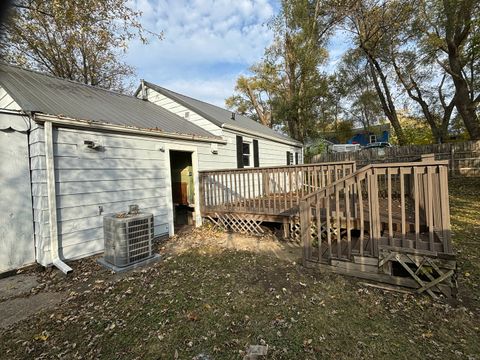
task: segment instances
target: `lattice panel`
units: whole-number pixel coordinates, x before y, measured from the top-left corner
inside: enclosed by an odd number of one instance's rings
[[[444,284],[450,287],[456,287],[455,270],[453,269],[446,269],[442,270],[437,264],[434,258],[424,255],[414,254],[416,255],[390,250],[382,250],[379,254],[379,262],[378,267],[381,268],[390,262],[398,262],[420,286],[416,292],[421,293],[426,292],[434,298],[437,298],[433,290],[444,293],[444,295],[449,296],[449,294],[443,291],[443,288],[438,286],[440,284]]]
[[[245,234],[249,234],[257,236],[262,236],[266,234],[261,225],[264,222],[254,217],[246,217],[236,214],[216,214],[216,219],[209,217],[207,218],[213,223],[215,228],[219,228]]]
[[[298,242],[302,241],[301,240],[301,227],[298,219],[292,218],[291,218],[288,225],[289,226],[289,230],[290,238]],[[312,223],[310,229],[310,234],[313,242],[317,240],[317,225]]]

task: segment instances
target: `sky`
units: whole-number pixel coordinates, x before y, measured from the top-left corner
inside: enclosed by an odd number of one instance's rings
[[[277,1],[267,0],[131,0],[132,7],[143,12],[142,23],[146,29],[158,33],[163,31],[164,40],[153,39],[147,46],[137,41],[132,42],[124,60],[136,68],[138,80],[142,78],[148,81],[180,93],[224,107],[224,100],[233,94],[236,80],[240,74],[248,74],[248,67],[262,59],[265,47],[272,41],[273,35],[266,24],[277,13],[279,6]],[[325,70],[331,71],[349,44],[347,34],[337,34],[329,45],[330,58]]]

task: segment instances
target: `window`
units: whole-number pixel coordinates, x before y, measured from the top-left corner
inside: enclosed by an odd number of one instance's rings
[[[242,146],[243,152],[242,150],[243,158],[243,166],[250,166],[250,143],[244,142],[243,142]]]
[[[295,164],[293,162],[294,157],[293,159],[293,153],[288,151],[287,151],[286,155],[287,159],[287,165],[291,165]]]
[[[378,141],[377,140],[376,135],[370,135],[370,143],[374,143]]]
[[[257,139],[248,139],[248,141],[244,141],[243,137],[237,134],[236,139],[236,148],[237,164],[237,168],[250,167],[256,167],[260,166],[259,157],[259,144]]]

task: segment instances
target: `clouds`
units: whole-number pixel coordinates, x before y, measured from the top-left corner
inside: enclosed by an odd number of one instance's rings
[[[266,46],[271,42],[272,34],[266,24],[274,14],[274,6],[266,0],[202,0],[180,1],[156,0],[132,0],[133,7],[143,12],[142,22],[146,29],[156,32],[164,31],[164,41],[153,41],[147,45],[142,45],[138,42],[132,42],[126,61],[136,67],[139,76],[158,84],[182,93],[223,106],[224,99],[232,94],[235,78],[252,64],[260,59]]]

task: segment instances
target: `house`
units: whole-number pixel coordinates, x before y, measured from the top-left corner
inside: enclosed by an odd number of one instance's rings
[[[358,144],[364,146],[376,142],[389,142],[390,138],[390,125],[388,124],[382,125],[370,126],[368,130],[363,128],[353,129],[353,136],[346,142],[349,144]]]
[[[363,127],[354,129],[348,132],[348,138],[345,143],[348,144],[357,144],[363,146],[376,142],[389,142],[390,138],[390,124],[381,124],[383,125],[378,125],[370,126],[367,130]],[[334,144],[339,144],[343,143],[339,140],[345,141],[345,134],[342,136],[335,132],[329,132],[322,135],[329,141]]]
[[[0,273],[36,262],[44,266],[54,264],[66,273],[70,269],[61,259],[77,259],[103,251],[103,214],[127,211],[129,205],[136,204],[144,211],[153,213],[155,223],[154,236],[167,236],[174,234],[177,206],[187,207],[193,221],[200,226],[198,174],[200,170],[236,167],[241,156],[244,166],[286,165],[286,151],[301,153],[302,147],[292,140],[262,128],[258,137],[253,131],[215,130],[214,124],[195,122],[157,105],[153,102],[0,63],[0,170],[2,174],[0,190],[0,198],[4,215],[0,217]],[[237,149],[235,140],[243,135],[242,146]],[[268,144],[277,143],[282,145],[277,148]],[[250,142],[248,149],[244,144]]]
[[[250,166],[273,166],[297,164],[303,163],[302,144],[288,137],[245,116],[233,113],[222,108],[175,92],[146,81],[142,81],[134,95],[152,102],[169,111],[207,130],[214,135],[222,137],[227,143],[221,160],[224,168],[240,168]]]

